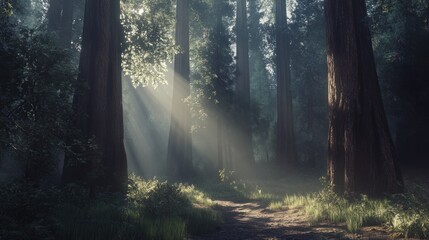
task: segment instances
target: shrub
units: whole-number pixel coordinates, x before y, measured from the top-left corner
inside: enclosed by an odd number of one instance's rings
[[[0,18],[0,94],[1,98],[0,109],[0,147],[10,149],[13,153],[14,157],[22,161],[24,166],[23,170],[27,180],[37,182],[55,169],[57,163],[56,158],[57,154],[55,150],[65,149],[64,143],[70,132],[70,122],[72,111],[72,105],[70,100],[74,90],[72,83],[76,73],[76,68],[69,53],[65,50],[57,46],[51,35],[40,29],[29,28],[17,23],[9,18]]]
[[[130,175],[129,182],[129,188],[127,196],[127,199],[135,204],[146,214],[152,217],[176,216],[180,214],[182,210],[191,207],[190,199],[182,192],[183,185],[174,184],[170,184],[166,181],[162,182],[155,178],[151,180],[145,181],[134,175]]]
[[[87,239],[95,240],[100,239],[163,239],[167,240],[184,239],[187,234],[201,234],[213,230],[220,221],[219,214],[207,207],[213,204],[211,200],[193,186],[181,184],[170,184],[153,179],[146,181],[134,176],[130,176],[130,185],[127,198],[110,194],[97,195],[95,199],[89,199],[88,190],[77,185],[70,185],[60,189],[53,187],[35,187],[23,182],[19,182],[0,185],[0,235],[0,239],[62,239],[66,240]]]
[[[183,214],[183,209],[190,208],[191,204],[190,202],[176,185],[172,185],[165,182],[158,182],[152,190],[148,194],[143,201],[144,208],[144,212],[152,217],[177,216]]]

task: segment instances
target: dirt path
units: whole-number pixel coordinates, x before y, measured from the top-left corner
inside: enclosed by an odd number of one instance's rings
[[[264,203],[257,201],[218,200],[216,209],[222,214],[224,220],[223,224],[219,226],[217,231],[210,234],[194,238],[194,240],[219,240],[223,239],[227,240],[238,239],[310,239],[389,239],[389,234],[381,227],[370,227],[364,228],[360,234],[353,235],[347,234],[344,226],[340,226],[328,224],[309,225],[303,212],[297,209],[293,209],[278,211],[269,210]]]

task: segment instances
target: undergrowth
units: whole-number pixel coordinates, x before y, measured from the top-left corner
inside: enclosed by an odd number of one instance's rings
[[[325,178],[321,178],[322,188],[312,179],[303,180],[303,176],[290,175],[277,181],[267,180],[243,180],[236,177],[234,172],[222,170],[219,174],[219,183],[206,185],[202,187],[217,198],[238,198],[259,200],[269,203],[269,208],[273,210],[279,209],[296,208],[302,209],[306,213],[309,223],[313,225],[322,222],[329,222],[339,224],[345,224],[349,232],[358,233],[363,226],[386,226],[392,233],[394,238],[418,238],[429,239],[429,216],[428,195],[423,193],[429,191],[411,183],[407,183],[408,193],[395,195],[381,199],[373,199],[363,195],[353,198],[346,198],[335,193]]]
[[[61,189],[53,187],[35,187],[19,182],[0,185],[0,239],[62,239],[66,240],[85,239],[95,240],[100,239],[163,239],[167,240],[184,239],[189,235],[197,235],[214,230],[221,220],[219,214],[210,208],[214,205],[212,200],[192,185],[178,184],[171,184],[155,179],[145,180],[130,174],[128,192],[126,196],[101,194],[94,199],[89,200],[87,189],[75,185],[71,185]]]
[[[304,210],[311,225],[321,222],[345,223],[349,232],[353,233],[357,233],[362,226],[371,226],[384,225],[394,233],[394,237],[417,238],[429,239],[429,214],[428,207],[422,200],[418,198],[412,193],[400,194],[384,199],[371,199],[366,196],[362,196],[350,200],[338,195],[333,192],[326,179],[322,178],[323,188],[320,192],[304,195],[287,195],[282,201],[273,201],[269,206],[270,209],[297,208]]]

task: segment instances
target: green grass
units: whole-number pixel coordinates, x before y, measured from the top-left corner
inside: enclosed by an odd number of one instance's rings
[[[427,207],[422,200],[417,198],[411,193],[396,195],[390,198],[380,199],[370,199],[364,196],[351,200],[347,200],[331,191],[329,186],[325,186],[320,192],[302,195],[287,195],[280,201],[274,201],[270,203],[269,208],[273,210],[292,208],[302,209],[306,214],[310,224],[316,224],[322,222],[345,223],[349,232],[356,233],[364,226],[374,226],[385,225],[392,231],[396,237],[406,237],[429,238],[429,212]]]
[[[166,217],[162,218],[149,218],[144,216],[144,214],[137,209],[130,206],[125,206],[121,207],[115,204],[97,201],[90,205],[82,208],[71,205],[60,205],[54,214],[59,220],[59,227],[56,234],[59,239],[71,240],[78,239],[92,239],[90,240],[106,239],[182,239],[186,236],[185,225],[185,221],[177,217],[173,218]]]
[[[215,205],[214,201],[205,193],[199,190],[193,185],[188,185],[180,183],[178,187],[183,194],[195,205],[199,207],[211,207]]]
[[[220,215],[216,212],[209,208],[195,208],[188,210],[185,216],[186,222],[187,232],[192,235],[199,235],[213,231],[214,231],[219,224],[222,220]]]
[[[233,172],[220,171],[220,183],[207,184],[201,187],[217,198],[238,198],[259,200],[268,202],[268,208],[272,210],[293,209],[300,209],[305,212],[309,223],[314,225],[323,222],[329,222],[337,224],[345,224],[348,231],[352,233],[358,233],[363,226],[385,226],[393,233],[393,237],[406,237],[429,238],[429,206],[425,203],[429,202],[429,190],[425,184],[417,185],[407,181],[408,193],[380,199],[372,199],[362,196],[349,200],[334,193],[324,179],[321,184],[313,175],[286,174],[282,177],[275,179],[263,177],[250,180],[244,180],[237,178]]]

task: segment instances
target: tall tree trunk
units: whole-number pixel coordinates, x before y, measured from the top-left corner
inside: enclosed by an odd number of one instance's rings
[[[216,16],[215,19],[214,25],[210,26],[209,47],[208,51],[210,51],[209,62],[210,70],[213,76],[212,81],[213,85],[213,89],[216,95],[208,107],[213,110],[213,118],[216,122],[216,127],[212,128],[217,134],[217,170],[227,169],[229,158],[227,151],[230,146],[228,145],[230,141],[226,124],[228,116],[228,112],[232,101],[229,90],[230,82],[232,79],[232,72],[230,67],[232,63],[232,56],[230,52],[230,38],[227,27],[224,23],[225,12],[223,11],[227,8],[230,8],[228,1],[219,1],[215,0],[213,3],[213,15]]]
[[[376,71],[370,34],[367,19],[365,0],[346,1],[342,0],[325,0],[325,7],[327,42],[329,89],[329,121],[328,152],[328,174],[336,192],[341,193],[345,192],[359,194],[378,195],[384,193],[396,193],[403,191],[403,182],[398,163],[398,158],[389,132]]]
[[[212,108],[216,109],[215,117],[217,118],[217,124],[216,128],[217,136],[217,154],[218,170],[220,171],[225,168],[224,161],[224,149],[225,151],[224,145],[225,141],[223,131],[223,118],[225,117],[226,97],[225,95],[226,87],[224,83],[224,79],[221,78],[221,74],[215,74],[219,76],[217,76],[214,81],[214,89],[216,92],[218,104],[213,104]],[[219,6],[216,6],[215,9],[216,20],[216,24],[214,28],[215,35],[214,39],[221,39],[221,34],[225,29],[222,18],[222,13],[217,11],[219,9],[223,9]],[[215,49],[212,61],[218,61],[222,58],[222,50],[219,46]],[[220,63],[216,62],[219,64],[215,64],[215,73],[221,73],[223,70]],[[217,2],[217,4],[221,5],[221,2]]]
[[[242,109],[242,115],[240,119],[239,139],[236,144],[238,145],[238,150],[240,153],[240,159],[244,164],[254,163],[254,158],[252,144],[252,132],[250,118],[250,89],[249,66],[249,37],[247,21],[247,15],[246,0],[237,0],[237,27],[237,75],[238,73],[236,87],[238,104]]]
[[[79,67],[78,84],[79,88],[75,91],[74,102],[75,115],[74,124],[87,138],[93,138],[97,149],[92,149],[85,156],[85,162],[69,164],[71,158],[67,156],[63,178],[65,183],[83,181],[90,184],[92,190],[97,186],[106,186],[115,191],[126,191],[127,181],[127,163],[123,139],[122,85],[121,80],[121,62],[120,41],[121,37],[120,12],[119,0],[86,1],[81,55]]]
[[[277,162],[286,164],[288,166],[294,166],[297,162],[297,157],[294,132],[292,99],[290,85],[290,59],[288,50],[289,46],[289,42],[287,34],[286,0],[275,0],[276,40],[276,65],[277,87],[277,157]]]
[[[189,0],[177,0],[176,17],[176,43],[180,48],[181,52],[175,55],[174,64],[173,98],[168,148],[167,162],[170,176],[174,178],[183,179],[189,179],[193,173],[192,150],[191,125],[191,116],[188,104],[184,101],[190,94],[190,77],[189,54]]]

